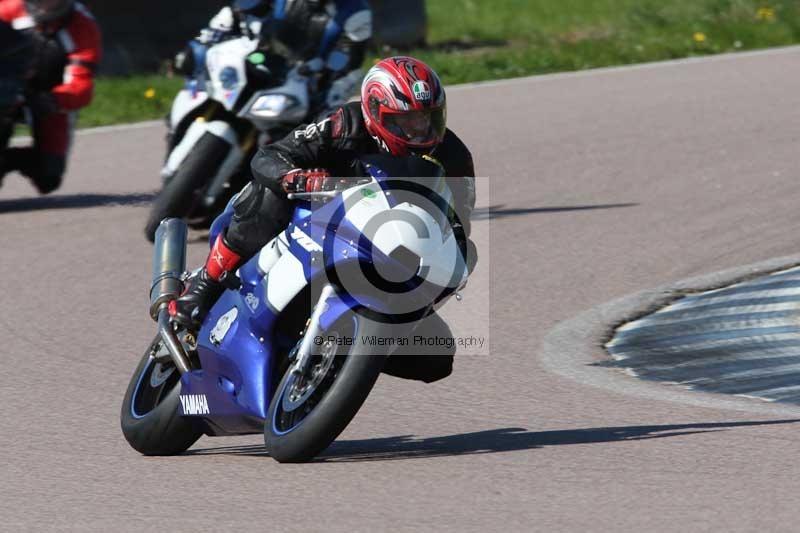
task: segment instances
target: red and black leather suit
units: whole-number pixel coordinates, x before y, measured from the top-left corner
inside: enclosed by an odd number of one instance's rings
[[[32,33],[38,43],[35,76],[30,82],[27,104],[32,113],[33,146],[25,148],[12,148],[7,150],[4,167],[0,171],[0,176],[11,170],[17,170],[31,178],[42,195],[51,192],[59,187],[66,167],[77,110],[88,105],[92,101],[94,85],[94,73],[102,55],[100,30],[90,12],[81,3],[76,3],[67,15],[55,21],[38,26],[27,12],[23,0],[0,0],[0,19],[10,24],[15,30]]]

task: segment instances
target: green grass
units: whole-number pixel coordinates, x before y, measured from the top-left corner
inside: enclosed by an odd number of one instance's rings
[[[81,111],[79,118],[79,127],[90,127],[124,122],[139,121],[164,117],[169,109],[173,98],[183,85],[183,78],[150,75],[125,78],[100,78],[97,82],[94,99],[91,106]]]
[[[427,0],[429,20],[429,44],[425,49],[401,50],[429,62],[448,84],[609,66],[800,43],[800,2],[791,0]],[[99,79],[94,104],[82,112],[79,125],[83,127],[163,117],[182,81],[157,76]],[[155,97],[145,98],[145,90],[154,88]]]
[[[430,47],[410,52],[429,62],[439,71],[446,83],[455,83],[677,58],[800,43],[800,3],[795,0],[776,0],[768,2],[753,0],[428,0]]]

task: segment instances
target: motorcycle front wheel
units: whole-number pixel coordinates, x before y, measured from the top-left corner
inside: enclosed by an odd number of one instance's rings
[[[305,462],[311,460],[333,442],[352,420],[368,396],[384,366],[387,354],[384,347],[367,345],[361,341],[368,338],[382,338],[390,334],[385,325],[367,319],[351,312],[321,335],[322,342],[316,343],[309,370],[301,376],[295,376],[290,368],[283,377],[270,404],[264,430],[266,448],[271,457],[280,462]]]
[[[210,133],[205,133],[197,142],[175,173],[165,184],[154,200],[151,211],[145,226],[145,234],[148,241],[154,242],[155,231],[160,223],[165,218],[185,218],[191,215],[199,201],[200,195],[215,175],[230,151],[231,146],[225,141]]]

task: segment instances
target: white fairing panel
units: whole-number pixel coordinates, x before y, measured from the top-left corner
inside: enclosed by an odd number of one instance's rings
[[[174,128],[188,115],[208,99],[207,93],[201,91],[194,94],[186,89],[182,89],[176,96],[171,107],[170,118],[170,127]]]
[[[206,62],[209,75],[210,95],[225,106],[229,110],[233,109],[239,96],[247,83],[245,65],[246,58],[257,48],[257,40],[243,37],[226,41],[211,47],[208,51]]]
[[[284,253],[272,266],[266,279],[266,298],[272,308],[278,311],[283,310],[286,305],[306,286],[307,282],[302,264],[299,259],[290,253]]]
[[[258,265],[260,270],[265,273],[268,273],[288,247],[278,238],[284,234],[282,232],[281,235],[275,238],[262,249],[259,254]]]
[[[225,32],[230,32],[233,28],[235,20],[233,10],[227,6],[221,9],[211,20],[209,23],[209,28],[215,30]]]
[[[162,170],[162,176],[169,176],[175,173],[202,136],[206,133],[210,133],[226,141],[234,147],[238,147],[238,137],[232,127],[225,122],[221,121],[206,122],[202,120],[195,120],[188,129],[180,143],[175,147],[168,157],[167,162]],[[238,158],[243,157],[240,150]]]
[[[444,287],[452,287],[460,285],[466,277],[466,272],[463,267],[464,261],[454,235],[448,228],[441,228],[429,212],[419,206],[407,203],[400,204],[390,209],[385,194],[376,182],[349,189],[343,193],[348,207],[345,217],[362,232],[369,222],[385,210],[394,211],[396,216],[389,217],[388,221],[377,226],[377,230],[372,238],[374,246],[384,254],[389,255],[399,247],[403,246],[420,257],[426,280]],[[454,280],[452,274],[457,271],[463,271],[463,275]]]

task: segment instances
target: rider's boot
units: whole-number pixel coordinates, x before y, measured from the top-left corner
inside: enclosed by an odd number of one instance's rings
[[[0,185],[4,177],[8,174],[15,171],[20,171],[20,158],[18,155],[20,148],[7,148],[0,156]]]
[[[239,266],[242,257],[231,249],[221,233],[215,242],[210,252],[205,265],[198,274],[189,279],[183,294],[169,305],[169,311],[174,321],[192,331],[198,331],[208,312],[224,290],[223,280]]]

